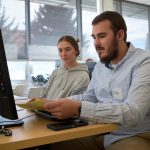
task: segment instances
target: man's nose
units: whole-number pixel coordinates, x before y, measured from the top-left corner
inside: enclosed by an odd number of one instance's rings
[[[95,38],[94,43],[95,48],[98,44],[99,46],[101,42],[100,41],[98,38]]]

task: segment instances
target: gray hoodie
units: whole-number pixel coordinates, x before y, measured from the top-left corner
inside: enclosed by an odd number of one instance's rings
[[[78,66],[72,68],[68,70],[65,68],[65,64],[62,64],[62,66],[54,70],[51,75],[48,81],[43,87],[40,96],[49,100],[55,100],[59,98],[65,98],[69,96],[81,94],[85,91],[86,91],[88,85],[90,80],[89,78],[88,69],[86,65],[82,63],[79,63]]]

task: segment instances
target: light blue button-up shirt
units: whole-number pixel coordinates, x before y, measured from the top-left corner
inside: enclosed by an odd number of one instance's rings
[[[67,97],[71,99],[77,101],[82,101],[82,106],[80,118],[86,119],[95,123],[115,123],[119,125],[118,130],[110,133],[106,134],[104,140],[104,144],[105,148],[109,147],[113,143],[124,138],[136,135],[136,134],[146,132],[150,132],[150,53],[146,51],[139,49],[135,48],[130,42],[128,51],[123,59],[117,64],[114,69],[111,64],[105,65],[100,62],[98,62],[94,69],[92,76],[91,82],[89,84],[86,92],[82,94],[69,97]],[[118,98],[116,95],[114,95],[120,93]]]

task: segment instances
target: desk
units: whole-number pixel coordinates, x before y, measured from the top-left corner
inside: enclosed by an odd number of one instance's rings
[[[91,125],[81,127],[64,130],[59,131],[55,131],[51,130],[46,127],[47,124],[52,123],[52,121],[50,121],[41,117],[37,116],[32,116],[23,120],[25,125],[21,126],[8,128],[12,130],[13,134],[13,135],[9,137],[5,136],[0,136],[0,150],[13,150],[20,149],[37,146],[40,145],[44,145],[49,143],[53,143],[61,141],[63,141],[71,139],[79,138],[92,135],[104,133],[117,130],[118,129],[118,125],[116,124],[89,124]],[[20,119],[30,115],[35,114],[29,110],[23,109],[25,110],[19,111],[18,110],[18,115]]]

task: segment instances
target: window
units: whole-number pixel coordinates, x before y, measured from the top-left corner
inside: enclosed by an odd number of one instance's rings
[[[32,65],[32,75],[36,77],[36,76],[40,74],[48,76],[46,75],[49,74],[50,75],[55,68],[55,61],[36,61],[32,62],[30,61],[29,63],[31,67]]]
[[[6,55],[6,57],[8,61],[8,67],[10,75],[11,80],[25,80],[26,78],[26,62],[21,62],[17,60],[22,59],[23,59],[27,58],[27,54],[25,46],[26,45],[25,34],[25,5],[23,1],[2,0],[1,0],[0,3],[0,17],[1,21],[0,23],[0,27],[2,31],[3,38]],[[13,60],[14,61],[9,61],[9,60]]]
[[[75,38],[77,38],[77,31],[76,10],[76,0],[72,0],[68,2],[63,1],[59,1],[57,2],[51,1],[47,4],[39,4],[31,2],[30,4],[31,16],[31,45],[29,45],[29,60],[56,60],[58,56],[57,43],[60,38],[65,35],[70,35],[74,37]]]
[[[23,59],[27,58],[27,54],[25,44],[26,46],[25,31],[25,5],[23,1],[17,1],[5,0],[1,0],[0,3],[0,13],[1,11],[0,17],[2,20],[0,24],[1,24],[2,33],[3,37],[6,54],[7,59],[15,60],[19,59]]]
[[[126,22],[128,30],[127,33],[127,40],[132,42],[136,47],[141,48],[145,50],[149,50],[148,45],[148,10],[146,8],[138,7],[135,5],[131,5],[124,3],[123,2],[122,9],[122,14]]]
[[[55,1],[49,1],[47,4],[45,1],[41,1],[41,3],[36,3],[30,2],[31,29],[31,39],[29,47],[29,60],[32,60],[29,64],[32,71],[29,73],[35,76],[36,76],[40,74],[44,75],[49,74],[53,73],[52,72],[55,68],[55,60],[58,59],[58,54],[57,43],[60,38],[65,35],[70,35],[74,37],[75,38],[77,38],[77,31],[76,10],[76,0],[72,0],[68,2],[62,1],[53,2]]]
[[[96,0],[82,0],[82,33],[83,31],[82,36],[83,41],[82,52],[82,60],[84,60],[84,61],[89,58],[94,59],[92,60],[97,61],[99,60],[98,55],[94,47],[94,42],[91,36],[92,32],[92,24],[91,26],[92,21],[97,15],[97,9]]]
[[[122,6],[122,16],[124,17],[127,27],[127,41],[133,42],[132,43],[135,47],[143,49],[149,51],[149,31],[148,26],[149,28],[148,21],[148,7],[146,6],[142,6],[142,5],[124,2],[123,2],[121,6]],[[115,11],[116,10],[119,10],[117,7],[116,3],[114,6]],[[119,7],[120,7],[119,5],[118,6]]]
[[[25,71],[27,68],[27,62],[21,61],[7,61],[8,66],[9,70],[10,78],[12,80],[25,80],[27,75],[26,76],[26,71]]]
[[[2,31],[4,43],[8,64],[11,80],[22,80],[26,81],[30,79],[28,75],[33,75],[35,76],[39,74],[51,74],[51,73],[55,67],[55,60],[59,59],[57,47],[57,43],[60,38],[65,35],[70,35],[77,39],[77,33],[80,37],[81,43],[79,43],[82,51],[80,60],[77,61],[82,62],[89,58],[94,59],[92,60],[96,61],[100,60],[94,47],[94,42],[91,36],[92,32],[92,27],[91,23],[95,16],[97,16],[97,0],[68,0],[70,1],[63,0],[59,1],[49,0],[41,0],[30,2],[26,5],[24,0],[0,0],[0,19],[2,20],[0,23]],[[135,46],[146,50],[150,50],[149,45],[149,21],[148,10],[150,7],[145,5],[136,4],[129,2],[120,1],[116,0],[118,1],[114,1],[114,9],[122,14],[125,19],[128,28],[127,35],[127,41],[131,41]],[[30,14],[26,17],[30,19],[29,22],[25,22],[25,6],[30,7]],[[76,8],[76,3],[81,1],[81,6]],[[77,18],[77,13],[78,13],[83,15]],[[30,24],[30,28],[25,27],[26,24]],[[27,31],[29,34],[26,40],[26,35]],[[78,25],[77,19],[82,22],[80,23]],[[80,4],[78,3],[77,6],[79,6]]]

